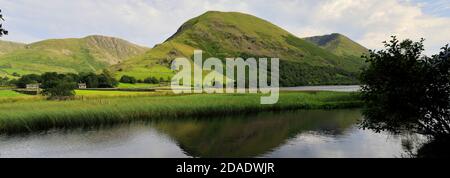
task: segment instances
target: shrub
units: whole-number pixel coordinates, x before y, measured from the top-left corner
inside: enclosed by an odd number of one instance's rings
[[[123,75],[119,81],[122,83],[128,83],[135,84],[137,82],[136,78],[132,77],[133,76],[124,75],[124,77]]]
[[[144,83],[153,84],[158,84],[159,82],[157,78],[155,77],[149,77],[145,79],[144,82]]]

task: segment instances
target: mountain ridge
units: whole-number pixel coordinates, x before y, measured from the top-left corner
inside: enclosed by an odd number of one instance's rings
[[[133,56],[142,54],[150,48],[143,47],[124,40],[119,38],[97,35],[91,35],[81,38],[49,39],[23,45],[23,48],[12,50],[0,56],[0,74],[5,74],[10,75],[14,73],[22,74],[52,72],[71,73],[86,72],[94,72],[106,69],[113,64],[117,64]]]
[[[333,33],[331,34],[302,38],[317,45],[325,49],[330,51],[335,54],[339,56],[356,56],[360,57],[363,53],[367,53],[368,49],[363,46],[352,40],[346,36],[339,33]]]
[[[0,74],[9,74],[16,73],[23,74],[49,72],[71,73],[84,72],[97,72],[103,69],[110,69],[118,79],[125,74],[142,80],[149,77],[168,79],[176,73],[169,68],[173,59],[180,57],[191,58],[194,51],[198,49],[203,50],[203,58],[216,57],[223,60],[229,57],[280,58],[280,85],[285,86],[339,84],[353,84],[358,83],[357,76],[364,62],[360,57],[360,53],[368,49],[341,34],[335,34],[305,38],[300,38],[268,21],[249,14],[234,12],[209,11],[183,23],[174,34],[162,43],[157,45],[153,48],[148,48],[133,44],[122,39],[98,35],[92,35],[81,38],[50,39],[24,45],[17,45],[8,52],[0,56]]]
[[[151,73],[168,73],[169,71],[159,69],[169,67],[171,60],[177,57],[182,57],[191,58],[194,49],[202,49],[204,58],[215,57],[222,59],[229,57],[253,57],[257,58],[262,57],[269,57],[280,58],[281,62],[280,66],[281,84],[285,86],[331,84],[348,84],[357,83],[357,75],[363,59],[357,58],[351,58],[339,56],[306,40],[299,38],[285,30],[263,19],[247,14],[236,12],[229,12],[209,11],[184,23],[177,31],[177,32],[161,44],[142,55],[113,66],[113,70],[117,71],[117,75],[129,75],[134,76],[140,79],[148,77],[152,75],[160,76]],[[157,67],[159,70],[152,70]]]
[[[0,56],[7,53],[11,52],[18,49],[23,49],[26,45],[25,43],[21,43],[17,42],[9,41],[0,40]]]

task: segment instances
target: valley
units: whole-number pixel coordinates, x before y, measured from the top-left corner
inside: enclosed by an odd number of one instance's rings
[[[90,72],[100,72],[105,69],[113,72],[117,79],[125,75],[131,76],[141,80],[150,77],[167,79],[175,76],[175,71],[170,70],[170,65],[173,60],[180,57],[192,59],[194,50],[203,50],[205,54],[204,58],[215,57],[222,59],[229,57],[280,58],[280,86],[323,85],[343,85],[359,83],[357,77],[364,62],[360,57],[367,49],[341,34],[335,34],[305,38],[300,38],[267,21],[251,15],[235,12],[229,12],[209,11],[184,23],[175,34],[162,43],[150,48],[139,46],[118,38],[95,35],[83,38],[53,39],[27,44],[0,41],[0,76],[7,76],[11,79],[21,75],[34,73],[39,74],[46,72],[71,73]]]

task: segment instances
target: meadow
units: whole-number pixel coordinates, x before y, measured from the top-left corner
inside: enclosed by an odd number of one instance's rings
[[[27,95],[15,92],[11,90],[0,90],[0,97],[12,97],[23,96],[27,96]]]
[[[38,99],[18,99],[14,101],[6,102],[0,102],[0,133],[17,133],[43,131],[58,128],[89,127],[95,127],[120,123],[127,123],[137,121],[151,121],[162,119],[205,118],[210,118],[215,116],[254,113],[264,111],[275,111],[305,109],[327,109],[350,108],[359,107],[361,104],[357,93],[325,92],[282,92],[278,103],[274,105],[260,105],[260,94],[209,94],[175,95],[168,93],[153,92],[147,96],[137,95],[133,95],[132,92],[128,92],[129,95],[118,95],[109,91],[110,97],[99,97],[95,94],[84,91],[77,91],[78,95],[76,99],[63,101],[50,101],[42,98]],[[82,96],[88,96],[90,93],[94,97],[79,97]],[[106,91],[93,91],[96,92],[104,92]]]
[[[122,88],[126,89],[133,88],[148,88],[159,87],[159,84],[155,84],[139,83],[132,84],[126,83],[121,83],[116,87],[118,88]]]

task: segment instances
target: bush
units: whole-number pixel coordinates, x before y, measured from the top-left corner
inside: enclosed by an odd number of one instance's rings
[[[21,75],[15,72],[14,73],[13,71],[12,76],[16,77],[20,77]]]
[[[122,83],[126,83],[135,84],[137,82],[136,78],[132,77],[133,76],[124,75],[124,77],[123,75],[119,81]]]

